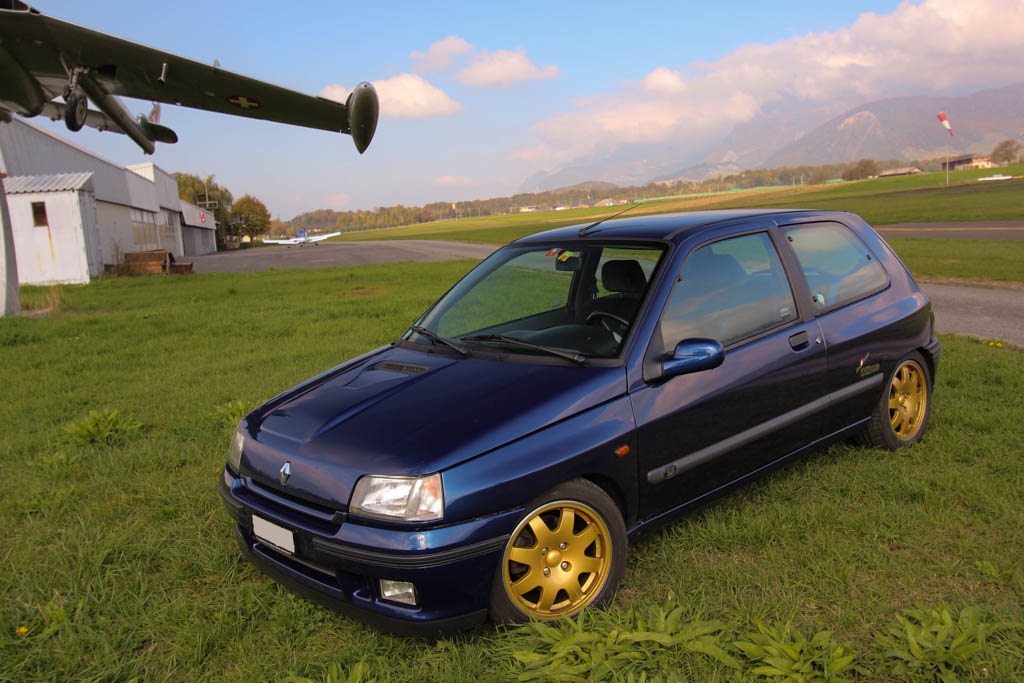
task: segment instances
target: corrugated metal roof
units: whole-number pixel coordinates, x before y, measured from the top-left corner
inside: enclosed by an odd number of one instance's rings
[[[84,190],[92,192],[93,188],[91,180],[93,175],[92,171],[71,173],[43,175],[16,176],[8,177],[3,180],[5,192],[12,195],[19,194]]]

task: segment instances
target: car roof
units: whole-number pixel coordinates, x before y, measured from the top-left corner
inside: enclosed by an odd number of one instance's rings
[[[668,240],[683,236],[712,226],[746,218],[769,217],[775,219],[836,213],[813,210],[786,209],[732,209],[644,215],[613,218],[546,231],[522,238],[515,243],[539,241],[587,239],[645,239]]]

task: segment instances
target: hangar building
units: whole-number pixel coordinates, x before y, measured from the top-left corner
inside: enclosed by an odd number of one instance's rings
[[[178,259],[216,252],[216,227],[212,214],[178,198],[176,180],[151,162],[122,168],[27,122],[14,118],[9,124],[0,123],[0,165],[12,223],[19,279],[24,284],[84,283],[123,262],[125,253],[164,248]]]

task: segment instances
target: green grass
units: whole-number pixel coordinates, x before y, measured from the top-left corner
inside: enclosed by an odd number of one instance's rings
[[[950,174],[950,187],[945,186],[945,173],[935,173],[876,179],[837,184],[772,188],[647,201],[630,210],[629,215],[713,209],[759,207],[811,208],[848,211],[859,214],[872,225],[902,223],[1022,220],[1021,201],[1024,182],[1024,165],[1003,168],[956,171]],[[448,220],[419,225],[346,233],[340,240],[409,239],[439,239],[498,244],[543,230],[583,223],[609,217],[626,208],[619,206]],[[978,178],[997,172],[1019,177],[1008,181],[978,182]]]
[[[563,673],[582,662],[597,680],[613,680],[602,659],[641,647],[645,657],[622,660],[617,679],[744,681],[774,639],[788,639],[799,656],[821,662],[849,651],[857,655],[844,675],[857,680],[934,680],[918,673],[900,674],[878,639],[906,609],[976,615],[986,624],[1024,621],[1024,431],[1024,350],[945,336],[931,427],[923,445],[896,454],[841,445],[775,474],[643,540],[633,548],[620,594],[611,608],[554,630],[481,630],[433,642],[383,634],[295,597],[242,562],[216,489],[235,415],[296,382],[395,337],[472,264],[454,262],[295,271],[104,280],[85,287],[24,288],[28,307],[52,309],[45,315],[0,319],[0,426],[0,467],[5,474],[0,503],[0,680],[276,681],[295,675],[315,680],[474,681],[530,679],[530,652],[553,657],[550,670]],[[1012,627],[989,635],[985,648],[957,674],[961,681],[1024,679],[1024,636]],[[728,657],[710,657],[715,645]]]
[[[1024,283],[1024,240],[969,240],[888,238],[890,244],[917,278],[937,280],[950,279],[978,282],[1011,283]]]

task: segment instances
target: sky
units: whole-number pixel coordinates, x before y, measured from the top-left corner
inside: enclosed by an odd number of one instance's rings
[[[381,115],[373,143],[361,157],[347,136],[164,105],[161,122],[179,134],[177,145],[158,145],[154,157],[146,157],[127,137],[87,129],[72,135],[60,123],[34,122],[121,166],[151,160],[166,171],[211,175],[237,197],[250,193],[265,203],[274,217],[285,220],[314,209],[353,210],[510,196],[531,175],[610,156],[630,145],[704,146],[783,100],[821,102],[852,97],[864,100],[910,95],[960,95],[1024,80],[1024,0],[789,0],[785,3],[646,0],[573,2],[389,1],[328,3],[184,0],[156,3],[133,0],[29,0],[40,12],[199,61],[309,94],[342,99],[360,80],[374,83],[381,101]],[[133,113],[147,113],[150,103],[125,100]]]

